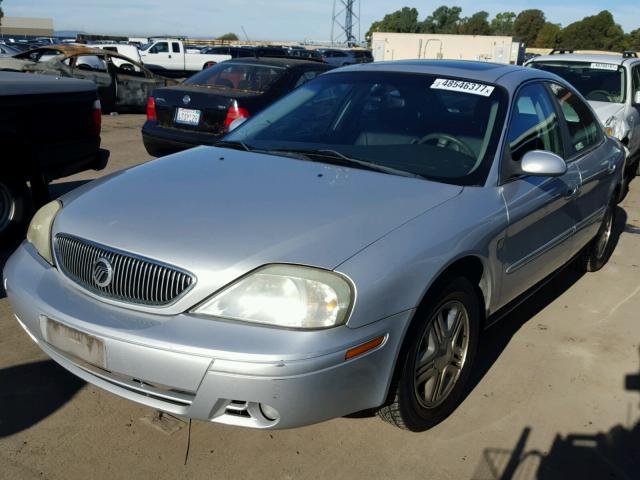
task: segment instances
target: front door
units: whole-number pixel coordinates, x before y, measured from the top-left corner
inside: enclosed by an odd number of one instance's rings
[[[507,209],[509,222],[502,251],[503,275],[501,293],[501,305],[506,304],[563,265],[573,255],[570,243],[579,215],[575,200],[580,184],[580,174],[574,164],[569,164],[567,173],[559,177],[542,177],[522,175],[506,179],[502,187],[502,194]],[[552,99],[543,83],[530,83],[520,89],[514,103],[508,129],[506,162],[519,162],[526,153],[533,150],[543,150],[555,153],[564,158],[564,146],[562,133]]]

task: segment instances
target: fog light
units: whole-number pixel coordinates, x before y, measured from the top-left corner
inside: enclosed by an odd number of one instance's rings
[[[262,413],[268,420],[275,421],[279,419],[280,417],[279,413],[272,407],[268,405],[264,404],[260,404],[260,409]]]

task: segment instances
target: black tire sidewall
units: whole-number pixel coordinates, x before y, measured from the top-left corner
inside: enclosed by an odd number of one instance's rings
[[[613,233],[610,234],[608,242],[606,246],[602,257],[598,258],[598,241],[603,232],[605,226],[609,215],[612,215],[612,231],[615,226],[617,203],[614,198],[608,206],[597,234],[590,246],[589,256],[586,267],[591,272],[599,270],[607,263],[612,253],[612,245]]]
[[[414,431],[423,431],[436,425],[448,417],[461,402],[464,397],[477,352],[480,327],[480,304],[477,293],[471,283],[464,278],[460,277],[444,284],[436,295],[431,295],[433,302],[426,301],[430,306],[418,309],[416,320],[421,323],[407,333],[413,337],[405,339],[410,343],[403,359],[402,371],[398,386],[398,398],[400,410],[405,424],[408,429]],[[465,307],[469,316],[469,344],[466,360],[457,382],[452,391],[442,404],[432,409],[426,409],[419,404],[414,392],[414,374],[417,349],[434,313],[444,304],[453,300],[460,301]]]
[[[13,179],[0,179],[0,183],[5,187],[13,198],[14,204],[14,213],[13,218],[9,224],[0,232],[0,246],[7,246],[12,244],[19,236],[23,235],[32,210],[29,192],[26,183]]]

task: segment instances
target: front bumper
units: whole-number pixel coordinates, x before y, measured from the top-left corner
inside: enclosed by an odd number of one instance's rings
[[[400,344],[413,312],[406,311],[357,329],[344,327],[308,332],[269,328],[220,320],[203,319],[188,315],[166,316],[144,313],[104,303],[88,296],[40,258],[31,245],[24,243],[7,262],[3,275],[7,294],[20,323],[35,342],[55,361],[86,381],[118,395],[153,408],[200,420],[258,428],[289,428],[315,423],[381,405],[385,400]],[[44,326],[47,317],[104,341],[106,369],[95,367],[58,350],[47,342]],[[345,362],[345,352],[351,348],[383,335],[387,338],[378,348]],[[264,404],[276,410],[278,415],[264,409]]]

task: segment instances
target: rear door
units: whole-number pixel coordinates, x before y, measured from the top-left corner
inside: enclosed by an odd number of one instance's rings
[[[186,70],[186,56],[182,46],[181,42],[176,41],[172,41],[170,44],[169,61],[170,69],[175,70]]]
[[[612,184],[616,177],[616,171],[618,158],[614,150],[603,148],[604,136],[598,122],[586,104],[574,93],[557,83],[550,83],[549,87],[557,103],[562,120],[566,126],[568,139],[567,152],[569,161],[576,164],[581,174],[581,186],[577,194],[576,199],[580,214],[580,220],[577,225],[575,240],[577,249],[582,247],[595,236],[606,209],[611,200]]]
[[[561,177],[539,177],[523,175],[503,180],[502,193],[507,208],[509,220],[502,257],[504,268],[501,297],[504,305],[563,265],[573,254],[570,244],[579,215],[575,199],[580,183],[580,176],[575,163],[569,163],[567,172]],[[561,127],[554,104],[544,84],[536,82],[527,84],[520,89],[515,99],[508,127],[507,144],[503,162],[520,162],[524,154],[532,150],[543,150],[552,152],[564,157],[564,145]]]
[[[123,60],[117,57],[110,57],[110,68],[115,74],[117,85],[117,104],[122,106],[135,107],[139,108],[145,107],[149,96],[154,89],[161,86],[161,82],[154,78],[137,65]]]

